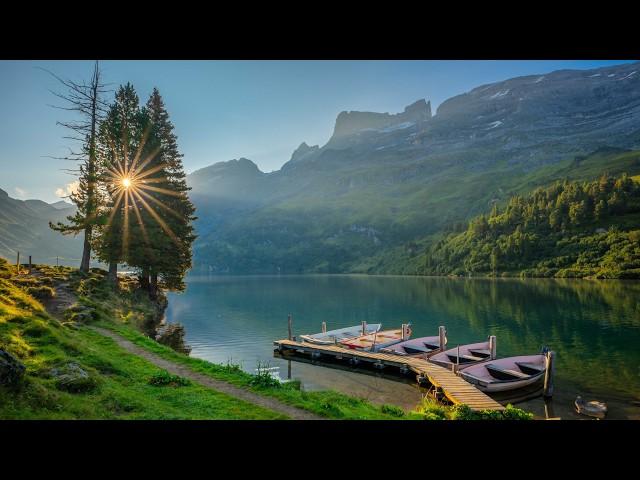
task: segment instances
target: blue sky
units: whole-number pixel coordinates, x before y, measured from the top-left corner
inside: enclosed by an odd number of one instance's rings
[[[557,61],[101,61],[105,81],[116,85],[130,81],[144,102],[154,86],[159,88],[174,123],[187,173],[222,160],[244,157],[253,159],[263,171],[277,170],[289,159],[293,150],[304,140],[310,145],[326,143],[332,132],[336,116],[342,109],[396,113],[421,97],[431,101],[433,109],[449,97],[466,92],[479,85],[522,75],[541,74],[560,69],[586,69],[617,64],[625,61]],[[65,131],[55,121],[68,118],[65,113],[47,105],[60,103],[48,90],[60,91],[59,84],[39,67],[50,70],[60,76],[78,81],[90,77],[92,61],[0,61],[0,187],[16,198],[38,198],[50,202],[59,200],[58,196],[74,178],[62,171],[68,163],[45,157],[63,155],[66,151]]]

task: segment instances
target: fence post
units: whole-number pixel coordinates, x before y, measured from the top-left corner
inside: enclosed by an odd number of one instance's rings
[[[288,339],[291,340],[292,340],[292,317],[290,313],[288,316]]]

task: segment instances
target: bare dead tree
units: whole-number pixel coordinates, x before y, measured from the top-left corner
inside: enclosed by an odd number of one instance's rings
[[[66,93],[51,92],[57,97],[65,101],[66,106],[52,106],[56,108],[77,113],[78,120],[71,121],[58,121],[57,123],[72,132],[64,138],[80,144],[79,151],[70,150],[68,156],[51,158],[74,161],[80,164],[77,169],[63,169],[77,176],[79,184],[77,190],[68,196],[77,208],[75,215],[67,217],[68,223],[58,222],[54,224],[50,222],[50,227],[64,235],[84,233],[83,253],[80,268],[82,272],[88,272],[90,263],[93,228],[98,222],[98,212],[100,205],[100,193],[97,185],[99,172],[96,157],[96,139],[97,131],[107,109],[107,104],[102,101],[102,96],[109,91],[101,81],[101,73],[98,61],[96,61],[90,83],[78,83],[62,78],[47,70],[42,69],[50,74],[66,89]]]

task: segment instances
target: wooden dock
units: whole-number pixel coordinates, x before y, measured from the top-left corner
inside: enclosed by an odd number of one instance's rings
[[[356,365],[361,362],[369,364],[381,369],[387,367],[397,368],[402,373],[412,372],[416,374],[418,383],[425,379],[441,390],[448,400],[455,404],[465,404],[474,410],[504,410],[504,406],[487,395],[449,370],[419,358],[347,349],[339,346],[329,345],[318,345],[285,339],[274,341],[274,345],[281,354],[287,352],[309,355],[313,358],[330,357],[336,360],[344,360]]]

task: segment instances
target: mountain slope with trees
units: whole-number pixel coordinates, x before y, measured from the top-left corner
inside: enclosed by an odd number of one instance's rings
[[[640,183],[624,174],[616,178],[605,174],[597,180],[589,182],[568,181],[558,182],[547,188],[537,188],[529,196],[513,196],[503,208],[495,204],[490,213],[477,216],[469,222],[466,231],[451,234],[432,245],[425,254],[424,273],[439,275],[472,275],[479,274],[554,277],[640,278]]]
[[[418,273],[413,256],[421,255],[432,236],[490,210],[493,204],[564,178],[597,178],[602,172],[640,174],[640,84],[639,63],[589,70],[568,70],[511,79],[481,86],[444,102],[433,116],[429,102],[417,101],[396,115],[371,112],[343,112],[338,115],[333,136],[324,146],[300,145],[280,170],[264,174],[249,159],[221,162],[188,175],[191,200],[197,205],[200,219],[195,223],[199,238],[194,247],[195,273],[344,273]]]

